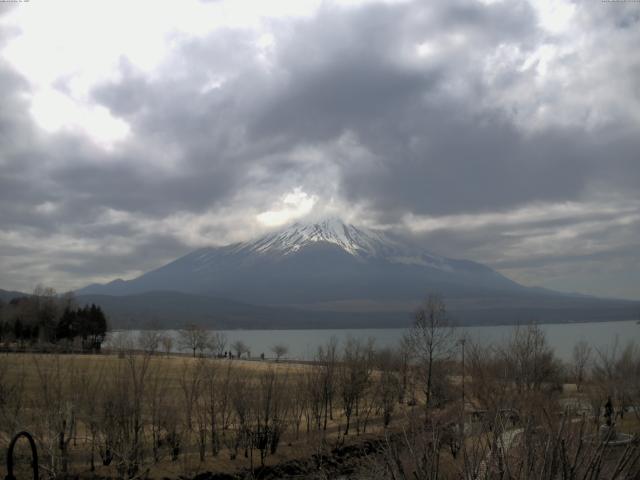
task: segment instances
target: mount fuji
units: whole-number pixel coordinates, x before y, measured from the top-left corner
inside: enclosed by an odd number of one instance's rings
[[[105,285],[92,285],[78,292],[123,295],[159,290],[211,295],[254,303],[273,305],[310,303],[359,299],[418,299],[430,288],[444,293],[455,294],[476,290],[520,290],[521,286],[483,265],[469,261],[449,259],[409,245],[385,234],[347,224],[337,219],[330,219],[310,224],[295,223],[287,228],[251,241],[216,247],[202,248],[130,281],[117,280]]]
[[[252,307],[245,317],[299,317],[301,309],[316,319],[315,325],[322,324],[322,318],[345,318],[344,326],[352,325],[355,317],[362,323],[366,317],[377,325],[406,324],[412,309],[429,291],[442,294],[454,315],[463,322],[504,323],[528,320],[553,321],[572,321],[629,316],[627,312],[635,302],[612,301],[568,295],[520,285],[488,267],[472,261],[446,258],[407,243],[388,234],[359,227],[333,218],[311,223],[295,223],[283,229],[250,241],[219,247],[202,248],[131,280],[89,285],[75,293],[103,303],[108,300],[118,310],[125,300],[113,298],[135,296],[140,303],[140,295],[159,294],[175,309],[174,303],[166,300],[167,296],[180,295],[178,302],[187,302],[185,295],[198,296],[200,305],[205,297]],[[217,306],[203,306],[215,318]]]

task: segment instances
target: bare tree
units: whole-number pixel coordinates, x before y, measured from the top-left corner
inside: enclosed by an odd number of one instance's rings
[[[211,352],[212,352],[213,356],[221,357],[226,348],[227,342],[227,338],[225,334],[221,332],[214,332],[210,337],[208,347]]]
[[[622,418],[626,410],[630,408],[640,417],[640,366],[640,347],[631,340],[624,348],[620,348],[617,339],[611,348],[597,349],[592,372],[593,380],[593,386],[591,394],[595,411],[596,405],[599,414],[600,408],[609,396],[617,409],[616,415]]]
[[[407,336],[407,342],[413,354],[425,370],[424,378],[425,388],[425,407],[427,411],[431,405],[433,390],[434,367],[437,361],[449,358],[454,344],[454,331],[447,314],[445,304],[441,296],[432,294],[428,296],[424,302],[416,311],[414,317],[414,323]]]
[[[79,378],[78,390],[81,395],[80,407],[78,417],[78,424],[84,424],[89,436],[89,467],[91,472],[95,471],[95,460],[97,443],[101,419],[99,413],[100,400],[103,395],[104,385],[103,381],[104,377],[104,365],[99,365],[92,368],[92,375],[82,374],[78,376]]]
[[[59,312],[59,303],[55,289],[49,287],[45,287],[41,285],[37,285],[34,290],[29,303],[31,303],[33,319],[39,327],[39,341],[44,342],[51,342],[55,341],[55,329],[56,325],[55,321]]]
[[[26,406],[22,400],[25,390],[25,368],[24,357],[21,357],[21,365],[10,365],[5,361],[0,361],[0,426],[0,440],[6,440],[5,443],[16,433],[23,420],[21,415]],[[6,434],[8,438],[2,438],[3,434]]]
[[[181,348],[191,350],[193,353],[193,357],[195,357],[197,351],[202,352],[207,348],[209,341],[210,333],[201,326],[194,324],[187,324],[184,328],[178,331],[179,335],[179,343]]]
[[[557,382],[560,366],[554,355],[553,350],[549,345],[544,332],[538,325],[530,324],[523,327],[519,326],[515,327],[511,337],[505,347],[499,349],[510,377],[520,393],[524,391],[540,391],[543,387],[548,387]]]
[[[597,479],[634,479],[638,477],[638,465],[640,461],[640,444],[629,443],[626,448],[613,449],[606,447],[606,443],[592,441],[594,436],[585,419],[573,419],[567,415],[557,416],[544,416],[544,409],[540,408],[537,414],[544,420],[526,422],[516,431],[504,432],[499,441],[494,443],[495,432],[502,432],[501,419],[497,417],[482,425],[476,435],[469,439],[460,462],[447,461],[447,451],[442,447],[447,445],[450,435],[449,426],[432,418],[426,428],[421,428],[411,423],[401,437],[388,435],[379,455],[371,463],[371,478],[390,480],[414,478],[427,480],[443,478],[482,479],[532,479],[547,480],[570,479],[580,480]]]
[[[575,382],[577,391],[580,392],[587,372],[587,367],[591,357],[591,348],[587,342],[582,340],[577,343],[574,346],[572,354],[572,361],[571,370],[574,383]]]
[[[114,465],[120,478],[133,478],[138,476],[148,464],[149,458],[145,456],[145,442],[146,434],[149,430],[148,424],[150,417],[147,413],[149,401],[149,385],[150,381],[149,368],[153,358],[149,353],[141,354],[127,347],[123,352],[120,360],[113,362],[104,371],[104,375],[100,378],[102,390],[94,416],[98,418],[97,433],[98,452],[104,465]]]
[[[372,356],[373,351],[371,342],[365,343],[357,339],[349,338],[345,345],[343,358],[338,368],[339,388],[343,411],[346,422],[344,436],[349,434],[352,416],[356,415],[358,434],[360,425],[359,413],[360,405],[363,396],[370,383],[373,365]]]
[[[309,434],[312,425],[320,431],[323,408],[325,401],[325,391],[322,380],[324,377],[324,373],[319,365],[305,370],[304,377],[304,382],[306,397],[307,408],[305,409],[306,423],[306,429]]]
[[[69,445],[75,432],[78,409],[78,403],[77,398],[71,398],[72,392],[76,395],[80,393],[78,388],[73,388],[79,377],[77,373],[73,359],[63,358],[56,354],[44,361],[40,357],[34,356],[33,361],[37,374],[40,390],[34,401],[36,407],[42,417],[37,434],[43,440],[42,444],[47,462],[43,466],[52,477],[68,473],[69,459]]]
[[[233,429],[229,429],[231,434],[225,438],[225,442],[229,450],[231,460],[236,459],[239,448],[244,448],[244,457],[248,458],[253,449],[251,439],[250,417],[252,408],[252,402],[253,398],[250,392],[250,387],[247,379],[239,376],[234,376],[229,384],[230,390],[230,401],[234,411],[233,422]]]
[[[299,439],[300,427],[304,415],[308,408],[308,394],[306,390],[306,379],[304,375],[295,375],[290,381],[287,391],[292,392],[290,411],[291,421],[294,427],[296,440]]]
[[[378,374],[375,383],[373,395],[379,409],[382,413],[384,428],[388,427],[397,402],[400,395],[401,383],[398,377],[398,363],[402,363],[401,357],[389,349],[385,349],[377,353],[375,360],[375,364]]]
[[[249,347],[241,340],[237,340],[230,345],[231,349],[236,352],[236,356],[239,358],[245,353],[249,353]]]
[[[78,306],[74,291],[68,291],[60,296],[59,303],[59,308],[61,311],[67,308],[72,309],[76,309]]]
[[[160,460],[160,447],[162,440],[162,428],[165,418],[163,417],[169,413],[168,378],[163,372],[161,367],[156,364],[150,369],[148,382],[149,386],[145,393],[146,397],[145,402],[148,412],[149,424],[149,428],[151,435],[153,461],[157,464]]]
[[[205,404],[205,371],[208,366],[205,359],[200,359],[194,363],[190,362],[183,363],[183,370],[179,381],[182,392],[182,405],[185,416],[184,419],[184,430],[186,434],[185,443],[188,448],[193,442],[199,454],[200,461],[204,460],[206,450],[207,442],[208,410]],[[195,435],[195,443],[193,441]]]
[[[285,356],[288,352],[289,351],[288,347],[284,344],[276,344],[271,347],[271,351],[276,355],[276,362],[278,362],[279,361],[281,357]]]
[[[232,381],[236,375],[235,368],[230,361],[226,366],[223,373],[220,377],[220,383],[218,399],[219,400],[218,409],[220,416],[220,426],[221,427],[223,439],[230,427],[232,419],[231,393],[232,387],[231,389]]]
[[[468,385],[471,394],[480,410],[487,412],[492,415],[505,405],[510,405],[513,395],[513,385],[509,378],[504,359],[493,346],[483,346],[469,342],[466,357],[466,367],[470,375]]]
[[[217,456],[220,449],[220,432],[221,426],[224,422],[224,413],[223,409],[225,404],[224,399],[225,395],[228,395],[228,391],[223,391],[224,387],[222,384],[220,370],[220,364],[215,362],[209,362],[203,372],[203,385],[204,409],[209,430],[211,451],[213,456]]]
[[[157,351],[160,345],[161,338],[161,334],[156,330],[152,329],[148,329],[140,332],[137,339],[138,347],[146,353],[153,354]]]
[[[398,399],[399,403],[404,403],[410,386],[410,381],[411,367],[410,363],[411,359],[411,354],[412,348],[406,335],[400,341],[397,352],[398,358],[398,367],[400,378],[400,384],[398,392]],[[414,400],[415,392],[411,390],[410,402]]]
[[[324,416],[324,421],[323,428],[326,432],[328,419],[333,420],[333,401],[335,394],[336,387],[335,383],[336,371],[336,367],[338,360],[338,341],[336,337],[332,335],[327,344],[318,348],[317,361],[321,367],[320,374],[320,378],[322,389]]]
[[[160,343],[164,352],[167,356],[169,356],[172,350],[173,344],[173,340],[171,336],[166,334],[163,334],[160,339]]]
[[[255,400],[252,410],[251,432],[252,446],[258,449],[262,466],[267,455],[276,453],[282,435],[287,425],[286,422],[288,415],[289,402],[284,388],[287,383],[287,373],[277,373],[272,368],[260,374],[257,387],[254,392]]]
[[[132,340],[131,331],[116,331],[109,334],[108,341],[109,348],[115,350],[120,358],[125,358],[125,355],[134,349],[134,341]]]
[[[116,452],[120,452],[119,464],[120,474],[126,473],[129,479],[138,475],[141,465],[144,461],[143,451],[144,421],[144,400],[148,383],[148,373],[150,361],[150,354],[137,355],[132,352],[127,356],[124,376],[117,379],[118,384],[119,398],[122,415],[118,420],[120,425],[121,443]]]

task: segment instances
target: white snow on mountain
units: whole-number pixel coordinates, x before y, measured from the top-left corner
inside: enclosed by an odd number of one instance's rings
[[[253,240],[219,247],[210,247],[199,249],[130,281],[89,288],[90,293],[102,293],[118,295],[157,290],[169,290],[195,292],[215,292],[223,298],[249,299],[255,303],[294,303],[312,298],[303,291],[318,289],[328,292],[319,294],[318,298],[347,298],[352,295],[356,298],[375,298],[381,294],[405,297],[407,292],[418,292],[421,282],[432,284],[443,282],[442,291],[452,291],[462,285],[466,289],[477,284],[483,288],[519,288],[516,284],[487,267],[470,261],[450,259],[433,254],[419,246],[415,246],[390,232],[375,231],[346,223],[336,218],[307,223],[296,223]],[[294,294],[288,291],[287,282],[295,282],[294,287],[304,293]],[[321,269],[321,275],[305,275],[309,267]],[[336,275],[334,283],[342,285],[335,290],[330,279],[332,273]],[[276,283],[271,290],[270,282]],[[404,274],[409,283],[405,285]]]
[[[374,256],[379,249],[391,243],[375,232],[358,228],[352,225],[348,225],[337,219],[332,218],[318,222],[306,224],[296,223],[285,229],[265,236],[257,240],[241,244],[238,249],[253,251],[257,253],[264,253],[272,251],[277,251],[283,254],[295,253],[305,246],[319,242],[325,242],[337,245],[347,252],[353,255],[365,255]]]
[[[353,256],[361,258],[374,258],[383,259],[389,262],[424,266],[449,271],[454,270],[447,259],[423,250],[411,247],[394,239],[383,233],[348,224],[337,218],[331,218],[311,223],[303,223],[297,222],[282,230],[269,234],[254,240],[233,245],[232,253],[291,255],[303,248],[319,242],[334,244]]]

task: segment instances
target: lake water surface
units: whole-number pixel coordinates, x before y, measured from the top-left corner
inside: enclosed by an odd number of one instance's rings
[[[263,352],[267,358],[272,356],[271,347],[276,344],[284,344],[289,348],[288,358],[292,359],[309,360],[313,358],[319,346],[324,345],[334,336],[341,344],[349,337],[365,339],[373,338],[377,347],[396,347],[407,330],[403,329],[319,329],[317,330],[226,330],[220,331],[226,335],[228,346],[235,341],[242,340],[250,349],[252,356],[257,357]],[[630,341],[640,342],[640,325],[634,320],[629,321],[557,324],[544,324],[540,325],[546,334],[549,343],[555,350],[557,357],[569,361],[574,345],[581,340],[585,340],[594,348],[601,349],[612,348],[617,341],[621,348]],[[502,342],[510,336],[514,330],[514,326],[478,326],[459,328],[456,335],[465,334],[468,339],[483,345]],[[174,348],[178,349],[178,334],[176,330],[168,330],[164,332],[174,338]],[[133,331],[129,334],[135,336],[139,332]]]

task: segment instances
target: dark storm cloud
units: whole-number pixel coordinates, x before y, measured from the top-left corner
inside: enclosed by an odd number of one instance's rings
[[[1,287],[22,287],[39,277],[79,287],[88,280],[130,275],[156,266],[208,240],[216,244],[251,229],[256,215],[297,187],[325,204],[332,198],[370,222],[406,229],[415,240],[447,255],[489,262],[520,279],[536,282],[535,265],[607,261],[607,255],[637,264],[638,192],[640,181],[638,118],[640,59],[631,47],[640,41],[637,10],[578,4],[571,28],[559,33],[541,28],[539,13],[525,1],[491,3],[461,1],[434,3],[418,1],[353,7],[322,6],[311,18],[267,20],[265,26],[274,42],[261,44],[261,32],[245,29],[220,29],[206,35],[177,37],[171,54],[153,75],[144,73],[122,56],[116,78],[94,86],[89,97],[129,124],[132,134],[113,149],[101,148],[78,132],[43,133],[34,124],[29,113],[29,82],[0,60],[0,232]],[[547,210],[565,202],[575,206],[579,213],[540,220],[517,212],[531,204]],[[63,92],[71,88],[68,79],[60,78],[54,87]],[[461,230],[467,215],[479,221]],[[611,208],[590,212],[589,207],[603,203]],[[13,34],[0,31],[0,46]],[[536,242],[554,245],[545,252]],[[578,49],[573,40],[586,37]]]
[[[437,105],[427,108],[420,108],[427,98],[439,96],[441,86],[453,80],[448,74],[465,74],[463,63],[478,50],[517,38],[519,43],[529,43],[534,32],[529,22],[533,13],[522,3],[515,2],[501,10],[484,9],[479,5],[453,3],[439,6],[418,2],[399,6],[369,6],[346,15],[343,11],[326,10],[311,21],[301,22],[283,37],[285,44],[278,48],[277,59],[282,81],[273,86],[264,109],[251,120],[252,132],[259,135],[288,135],[291,142],[328,140],[348,128],[370,137],[363,140],[374,142],[381,132],[385,138],[395,135],[394,145],[411,133],[406,127],[421,127],[415,123],[438,117]],[[464,54],[443,44],[438,46],[434,61],[426,64],[415,61],[415,46],[425,40],[437,40],[461,31],[467,36],[475,49]]]
[[[638,179],[638,169],[634,159],[640,147],[640,142],[634,139],[627,139],[624,145],[602,145],[594,143],[591,135],[574,129],[545,131],[526,138],[508,125],[498,123],[485,127],[464,119],[449,121],[444,116],[446,110],[434,113],[423,132],[413,132],[425,146],[416,152],[406,143],[386,144],[375,150],[378,156],[386,159],[383,168],[360,171],[344,169],[344,192],[352,199],[367,197],[373,206],[383,211],[394,210],[398,212],[409,210],[417,213],[442,214],[491,210],[524,204],[533,201],[566,201],[579,199],[592,181],[602,181],[610,186],[633,185]]]
[[[288,78],[252,123],[252,131],[257,137],[287,135],[292,143],[326,141],[348,130],[355,133],[359,142],[377,159],[365,168],[359,164],[352,168],[348,161],[342,165],[342,195],[354,202],[364,202],[381,212],[414,212],[435,214],[492,209],[538,200],[559,201],[578,199],[591,180],[598,179],[633,184],[640,170],[634,162],[639,142],[632,137],[608,144],[579,127],[551,126],[532,135],[519,131],[506,113],[490,106],[478,112],[477,105],[487,97],[489,86],[483,83],[483,56],[505,42],[513,42],[524,50],[534,48],[544,35],[533,28],[535,18],[532,11],[521,3],[484,8],[479,4],[459,6],[455,2],[435,11],[433,6],[381,7],[365,8],[346,20],[344,15],[325,15],[311,24],[301,24],[280,58]],[[435,63],[424,65],[402,63],[402,48],[426,38],[438,45],[442,35],[449,35],[461,28],[467,38],[467,44],[437,52]],[[498,87],[511,83],[529,82],[533,72],[510,73]],[[460,80],[470,90],[462,98],[446,93],[447,85]]]
[[[96,89],[95,98],[117,113],[131,120],[138,133],[181,145],[182,171],[197,170],[198,178],[223,179],[204,196],[200,187],[171,180],[188,209],[210,204],[215,193],[225,196],[247,180],[242,174],[253,164],[269,164],[270,175],[291,174],[292,162],[286,155],[295,146],[329,142],[347,131],[355,132],[359,142],[381,159],[381,169],[351,170],[348,161],[341,165],[344,180],[343,195],[350,200],[367,202],[383,213],[395,208],[434,212],[489,207],[546,196],[538,187],[557,162],[547,158],[537,159],[538,143],[570,141],[565,137],[556,140],[551,133],[533,144],[532,158],[527,159],[515,129],[496,112],[488,112],[489,126],[479,126],[461,101],[443,96],[441,91],[456,75],[465,75],[479,96],[483,87],[476,82],[477,73],[463,65],[477,56],[480,49],[491,49],[501,42],[516,41],[527,48],[535,43],[534,12],[523,2],[488,9],[476,4],[450,5],[440,9],[419,3],[397,6],[374,5],[348,12],[332,9],[322,10],[318,17],[282,28],[271,74],[260,70],[251,60],[248,36],[218,34],[183,45],[174,68],[174,75],[152,82],[134,75],[125,64],[123,81]],[[462,30],[475,49],[442,47],[434,64],[425,66],[403,57],[423,39],[436,41]],[[205,82],[207,75],[232,76],[221,87],[201,95],[193,95]],[[582,172],[577,171],[560,185],[547,184],[547,191],[575,191]],[[487,191],[499,170],[512,185],[497,199],[499,190]],[[144,204],[143,210],[150,206],[142,186],[130,200],[126,192],[118,201]],[[440,201],[457,184],[466,186],[453,201]],[[169,195],[162,201],[151,208],[176,208]],[[245,61],[229,61],[225,48],[234,45],[234,56]],[[103,188],[108,192],[119,174]],[[570,158],[565,160],[567,170],[573,168]]]
[[[165,235],[156,235],[152,233],[126,251],[115,255],[111,252],[97,252],[86,258],[78,259],[77,254],[63,255],[52,262],[51,268],[58,271],[84,277],[94,275],[97,270],[104,276],[116,278],[123,273],[131,270],[132,263],[136,264],[136,268],[150,269],[159,267],[158,258],[170,258],[174,256],[188,253],[189,249],[173,236]],[[108,231],[108,235],[117,236],[118,231]]]
[[[93,207],[114,209],[147,214],[152,216],[163,215],[175,210],[190,210],[196,212],[211,206],[219,199],[227,197],[232,186],[229,181],[234,172],[228,172],[224,165],[214,171],[203,171],[199,177],[194,175],[183,175],[179,172],[169,175],[151,166],[138,168],[124,160],[116,163],[103,165],[72,165],[58,170],[51,176],[66,200],[79,204],[86,203],[81,210],[91,213]]]

